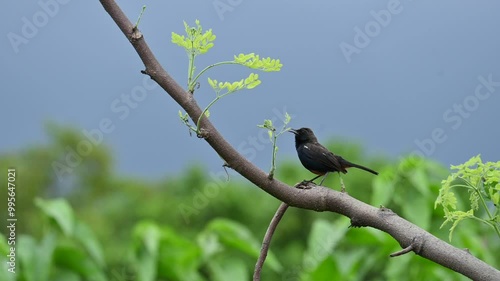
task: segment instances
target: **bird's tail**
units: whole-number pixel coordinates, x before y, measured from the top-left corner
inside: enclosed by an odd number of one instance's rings
[[[341,162],[342,166],[347,168],[349,167],[353,167],[364,170],[373,174],[378,175],[378,172],[375,171],[366,167],[353,163],[350,162],[344,159],[342,159]]]

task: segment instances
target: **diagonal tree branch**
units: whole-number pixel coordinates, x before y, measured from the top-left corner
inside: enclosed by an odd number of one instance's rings
[[[478,259],[466,251],[457,248],[441,240],[415,225],[405,220],[386,208],[376,208],[349,196],[345,193],[338,192],[321,186],[316,186],[310,189],[301,189],[293,188],[275,179],[269,179],[267,174],[250,162],[235,150],[221,135],[207,118],[202,118],[200,125],[203,131],[200,135],[226,162],[228,166],[232,168],[261,189],[283,202],[291,206],[318,211],[328,211],[338,213],[350,218],[352,225],[357,227],[368,226],[384,231],[398,241],[402,248],[411,247],[412,251],[419,255],[460,273],[474,280],[500,280],[500,271]],[[155,81],[187,112],[192,120],[197,120],[202,112],[192,95],[181,87],[161,66],[148,46],[141,34],[128,19],[114,0],[99,0],[103,6],[135,49],[145,66],[143,73],[148,75]]]

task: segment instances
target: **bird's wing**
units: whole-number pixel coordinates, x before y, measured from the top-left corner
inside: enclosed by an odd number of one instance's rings
[[[315,149],[317,153],[322,155],[324,157],[318,157],[320,158],[314,160],[318,161],[329,169],[330,172],[338,172],[347,173],[347,170],[344,168],[342,166],[336,155],[335,155],[331,152],[325,147],[318,143],[318,144],[313,147],[313,149]]]
[[[326,156],[327,161],[329,162],[331,166],[335,168],[335,171],[341,172],[345,174],[347,171],[337,157],[337,156],[332,153],[333,152],[328,151],[325,156]]]

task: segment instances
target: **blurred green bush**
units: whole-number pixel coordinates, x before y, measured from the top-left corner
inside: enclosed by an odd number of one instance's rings
[[[133,178],[114,173],[112,157],[105,145],[97,146],[74,167],[59,180],[53,169],[54,160],[64,163],[68,147],[75,147],[83,137],[74,129],[49,125],[50,143],[0,156],[0,166],[4,172],[11,166],[17,169],[16,215],[18,219],[16,249],[16,274],[1,270],[0,280],[35,281],[109,280],[114,281],[142,280],[212,280],[217,281],[250,280],[264,233],[280,202],[230,172],[231,181],[227,181],[224,169],[213,174],[194,164],[182,174],[155,181]],[[322,213],[290,208],[279,225],[271,245],[271,253],[264,266],[262,280],[469,280],[456,273],[411,253],[395,258],[389,258],[390,253],[400,250],[398,243],[387,234],[371,228],[351,229],[347,218],[331,213]],[[336,152],[355,162],[363,163],[379,171],[379,177],[353,170],[343,177],[347,190],[351,196],[375,206],[383,205],[442,239],[448,242],[448,229],[440,227],[443,222],[443,210],[433,208],[441,183],[450,173],[442,165],[428,160],[405,158],[395,163],[382,157],[369,160],[364,158],[360,147],[349,142],[331,143]],[[500,267],[500,241],[488,226],[464,220],[456,229],[451,244],[460,248],[467,248],[474,255],[495,267]],[[293,184],[311,176],[294,157],[278,163],[276,178],[289,184]],[[10,247],[7,243],[7,230],[3,229],[0,239],[0,262],[5,266]],[[339,180],[337,175],[328,178],[324,184],[339,190]],[[468,199],[467,193],[456,195],[459,203]],[[1,217],[5,222],[8,215],[2,212]]]

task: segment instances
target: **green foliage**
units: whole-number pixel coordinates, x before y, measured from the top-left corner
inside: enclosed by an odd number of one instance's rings
[[[72,209],[66,201],[62,199],[47,200],[36,198],[36,205],[40,210],[47,225],[44,231],[44,235],[39,243],[34,237],[26,235],[20,235],[17,247],[17,251],[19,258],[18,262],[20,267],[18,280],[34,281],[55,280],[81,280],[81,278],[89,280],[107,280],[103,270],[105,263],[101,247],[91,230],[84,224],[80,221],[76,220]]]
[[[203,280],[198,270],[201,262],[201,249],[194,243],[178,234],[173,230],[165,226],[161,227],[152,222],[141,222],[136,227],[134,233],[134,264],[136,264],[135,271],[139,280],[150,281],[161,279],[172,280]]]
[[[268,131],[268,135],[273,146],[272,160],[271,165],[271,169],[269,173],[269,179],[273,179],[276,168],[276,160],[278,148],[277,143],[277,138],[282,134],[288,131],[292,128],[287,127],[287,126],[291,120],[291,116],[286,112],[285,113],[285,119],[281,128],[279,132],[277,132],[277,130],[274,126],[272,120],[268,119],[264,120],[264,123],[260,125],[256,125],[260,128],[267,129]]]
[[[62,183],[55,178],[51,163],[64,157],[66,147],[74,147],[84,136],[75,130],[53,126],[49,131],[49,143],[0,156],[0,167],[4,170],[13,166],[18,169],[17,183],[23,186],[25,191],[18,194],[24,204],[17,216],[19,225],[17,244],[17,274],[0,272],[0,280],[17,281],[68,281],[99,280],[117,281],[162,280],[200,280],[209,281],[250,280],[261,240],[272,217],[280,202],[244,181],[226,181],[226,174],[223,169],[210,171],[198,166],[186,167],[184,172],[154,181],[115,174],[111,153],[103,146],[97,146],[72,172],[70,181]],[[388,255],[401,249],[397,242],[387,234],[371,228],[348,228],[349,219],[332,213],[319,213],[290,207],[275,232],[270,248],[272,252],[264,265],[262,280],[468,280],[458,274],[413,254],[390,259]],[[449,230],[440,228],[444,214],[442,208],[434,209],[434,202],[441,186],[440,181],[448,175],[447,168],[425,159],[405,158],[396,163],[380,158],[363,157],[361,146],[342,140],[329,144],[330,148],[354,162],[365,163],[381,173],[376,178],[362,171],[350,170],[344,179],[349,195],[376,206],[383,205],[442,239],[447,239]],[[469,249],[472,254],[495,267],[499,267],[500,241],[488,225],[475,223],[470,219],[454,232],[453,243],[456,247]],[[274,176],[291,185],[311,176],[300,164],[294,155],[290,161],[282,160]],[[0,238],[0,263],[5,264],[9,250],[5,233]],[[471,196],[466,192],[456,192],[457,206],[462,206]],[[325,185],[338,189],[338,180],[335,175],[325,181]],[[193,210],[186,215],[180,208],[185,205]]]
[[[184,24],[186,37],[173,32],[171,37],[172,43],[176,44],[181,47],[185,49],[187,53],[189,61],[188,72],[188,91],[194,94],[194,89],[197,83],[199,77],[203,71],[194,78],[195,64],[195,60],[198,55],[204,54],[214,46],[214,42],[216,38],[211,29],[207,31],[203,32],[202,26],[200,24],[199,20],[195,20],[196,27],[190,27],[185,21]]]
[[[195,20],[196,27],[190,27],[185,21],[184,24],[186,37],[182,35],[172,32],[172,42],[177,45],[184,48],[189,56],[193,53],[197,55],[206,53],[210,49],[215,45],[213,43],[216,38],[211,29],[207,31],[203,32],[202,26],[200,24],[199,20]]]
[[[208,78],[208,82],[213,89],[214,89],[218,96],[222,96],[238,91],[242,89],[252,89],[259,85],[262,82],[258,78],[258,74],[251,73],[247,78],[232,83],[226,82],[219,82],[215,80]],[[221,93],[222,90],[226,90],[226,92],[222,94]]]
[[[473,219],[486,224],[492,227],[500,239],[500,162],[491,162],[483,163],[479,155],[472,157],[472,158],[463,164],[450,167],[457,171],[449,175],[447,179],[442,181],[442,187],[439,191],[439,195],[435,202],[435,208],[440,204],[443,208],[446,220],[443,222],[442,227],[451,221],[452,224],[449,235],[451,241],[453,232],[459,223],[467,219]],[[469,195],[468,206],[464,206],[465,210],[459,210],[457,197],[453,191],[461,188],[466,189]],[[486,218],[476,215],[481,205]]]
[[[280,71],[282,66],[279,59],[265,58],[260,58],[260,56],[253,53],[235,55],[233,61],[224,61],[212,64],[206,67],[195,76],[194,73],[196,68],[195,64],[195,60],[198,55],[204,54],[214,46],[214,41],[216,38],[211,29],[204,32],[198,20],[196,20],[196,27],[191,27],[184,21],[186,36],[172,32],[172,42],[186,50],[189,59],[188,74],[188,91],[193,94],[198,83],[200,76],[210,69],[217,66],[228,64],[233,64],[245,66],[252,69],[268,72]],[[261,84],[258,74],[250,73],[248,77],[235,82],[219,82],[214,79],[208,78],[208,83],[216,93],[216,97],[204,108],[203,112],[196,122],[196,126],[192,126],[189,121],[188,115],[180,111],[179,114],[180,120],[193,132],[200,136],[200,122],[203,117],[209,118],[209,108],[222,98],[232,93],[245,89],[251,90]]]
[[[446,173],[446,170],[436,163],[416,157],[409,157],[401,160],[397,166],[393,167],[388,167],[381,170],[379,175],[374,178],[372,198],[368,201],[375,206],[389,206],[391,198],[401,208],[394,211],[402,214],[408,220],[425,229],[429,229],[432,222],[432,203],[435,197],[432,192],[437,192],[438,186],[437,182],[438,178]],[[406,192],[396,192],[398,189],[406,189]]]
[[[208,260],[217,257],[218,253],[224,251],[224,249],[230,249],[233,251],[238,251],[253,257],[256,261],[260,252],[260,242],[256,239],[248,228],[240,223],[225,219],[219,218],[211,221],[206,227],[199,237],[199,241],[203,243],[205,249],[210,249],[206,252],[210,254],[204,257]],[[270,251],[268,258],[269,263],[268,266],[273,270],[277,272],[281,271],[282,267],[273,253]]]
[[[265,72],[280,71],[282,66],[279,59],[272,59],[269,57],[262,59],[260,59],[259,55],[255,55],[253,52],[249,54],[239,54],[238,56],[234,56],[234,63],[249,67],[249,68],[254,69],[265,71]]]
[[[58,199],[50,201],[42,200],[44,199],[37,198],[35,201],[35,205],[40,208],[43,213],[49,218],[54,221],[55,224],[60,227],[60,229],[64,235],[69,236],[73,235],[74,232],[75,222],[73,211],[69,205],[66,201],[62,199]]]

